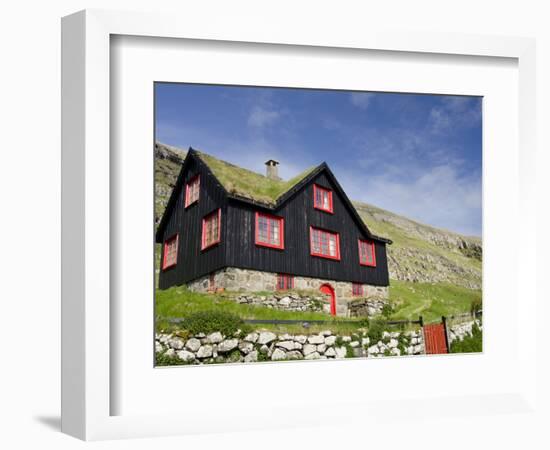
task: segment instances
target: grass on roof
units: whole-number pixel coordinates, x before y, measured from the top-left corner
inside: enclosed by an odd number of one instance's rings
[[[229,193],[270,205],[274,205],[279,197],[297,184],[317,167],[311,167],[288,181],[282,181],[272,180],[258,173],[242,168],[198,151],[197,154],[209,167],[219,181]]]

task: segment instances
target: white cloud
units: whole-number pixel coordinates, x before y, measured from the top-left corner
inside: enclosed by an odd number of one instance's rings
[[[437,166],[426,170],[418,166],[401,166],[392,172],[385,170],[380,174],[370,170],[371,175],[366,182],[358,182],[362,177],[358,173],[335,171],[350,198],[379,206],[393,212],[423,223],[469,235],[481,235],[479,220],[481,209],[481,178],[476,174],[465,176],[460,174],[458,168],[450,164]]]
[[[259,128],[265,127],[270,125],[274,123],[280,118],[280,113],[277,111],[272,109],[268,109],[258,106],[252,107],[252,109],[248,118],[248,125],[252,127]]]
[[[375,94],[369,93],[363,93],[355,92],[350,94],[350,100],[353,105],[361,109],[367,109]]]
[[[442,97],[441,105],[431,109],[428,120],[429,130],[435,134],[442,134],[464,127],[470,127],[479,124],[481,120],[481,106],[479,98],[452,96]]]

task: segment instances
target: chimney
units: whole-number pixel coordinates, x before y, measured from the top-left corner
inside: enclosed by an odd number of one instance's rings
[[[281,180],[281,179],[278,175],[278,167],[279,162],[271,159],[265,162],[266,168],[266,174],[267,178],[274,180]]]

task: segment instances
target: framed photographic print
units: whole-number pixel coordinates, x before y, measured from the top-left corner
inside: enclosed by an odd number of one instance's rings
[[[163,15],[85,11],[63,19],[63,431],[83,439],[97,439],[308,426],[329,420],[332,425],[356,423],[415,412],[428,418],[435,407],[441,416],[469,415],[472,406],[487,416],[503,409],[524,413],[535,396],[535,357],[518,349],[537,331],[528,327],[528,309],[518,307],[520,285],[523,305],[535,302],[527,271],[519,262],[533,256],[535,241],[519,239],[534,223],[529,180],[534,158],[532,141],[534,46],[530,39],[354,31],[332,34],[228,26],[204,30],[199,23],[182,28],[178,19]],[[519,237],[511,243],[510,229]]]

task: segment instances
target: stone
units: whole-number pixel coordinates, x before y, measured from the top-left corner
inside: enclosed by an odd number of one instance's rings
[[[193,337],[199,338],[197,339],[202,339],[206,337],[206,335],[205,334],[201,332],[202,333],[198,333]]]
[[[294,335],[294,340],[299,343],[301,344],[305,344],[307,340],[307,336],[303,335],[296,335],[295,337]]]
[[[315,352],[314,352],[307,355],[306,355],[304,359],[309,360],[315,360],[320,359],[321,355],[319,353]]]
[[[399,348],[392,348],[391,350],[391,354],[395,356],[400,356],[401,354],[401,352]]]
[[[367,349],[367,351],[369,355],[372,354],[374,355],[379,353],[380,351],[377,345],[373,345]]]
[[[190,362],[195,360],[195,354],[192,352],[185,350],[184,350],[177,352],[177,354],[178,358],[185,362]]]
[[[309,344],[305,344],[303,347],[302,353],[306,356],[310,354],[315,352],[317,348],[316,349],[316,345]]]
[[[285,297],[279,300],[279,305],[282,306],[289,306],[291,303],[291,298],[289,297]]]
[[[279,342],[275,345],[278,347],[282,347],[284,349],[289,351],[294,349],[295,348],[295,344],[294,341],[281,341],[283,342]]]
[[[185,346],[186,348],[187,349],[193,352],[195,352],[201,347],[201,343],[199,339],[193,338],[192,338],[188,340]]]
[[[396,348],[398,345],[398,340],[393,338],[392,338],[387,345],[390,348]]]
[[[317,348],[317,352],[321,353],[319,354],[324,354],[327,348],[327,347],[324,343],[322,344],[317,345],[316,350]]]
[[[353,341],[349,344],[352,348],[356,348],[359,347],[360,343],[357,341]]]
[[[198,350],[196,354],[196,357],[201,359],[211,357],[213,353],[213,347],[210,345],[202,345]]]
[[[330,330],[326,330],[319,333],[319,334],[323,336],[323,337],[327,337],[332,335],[332,332]]]
[[[407,354],[411,355],[414,354],[414,346],[408,346],[406,349]]]
[[[392,337],[391,336],[389,332],[385,331],[383,331],[382,336],[383,339],[388,338]]]
[[[265,344],[260,347],[260,352],[263,354],[268,354],[269,351],[269,347]]]
[[[369,337],[365,337],[361,339],[361,345],[364,346],[368,346],[370,343],[370,339]]]
[[[271,356],[271,359],[274,361],[287,359],[287,355],[285,351],[281,350],[280,348],[276,348],[273,352]]]
[[[336,352],[334,348],[333,347],[329,347],[324,354],[328,357],[334,357],[336,356]]]
[[[250,342],[243,341],[239,343],[238,347],[241,352],[245,354],[245,355],[249,353],[254,349],[254,345]]]
[[[181,339],[177,338],[173,338],[169,341],[169,345],[172,349],[179,350],[183,349],[184,345],[184,341]]]
[[[218,345],[217,351],[221,353],[224,353],[229,352],[237,347],[239,343],[239,340],[235,338],[231,339],[228,339],[223,341],[219,344]]]
[[[164,346],[160,343],[159,342],[155,342],[155,352],[158,353],[162,352],[164,350]]]
[[[347,350],[346,347],[342,346],[340,347],[335,347],[336,357],[339,358],[345,358],[347,354]]]
[[[258,342],[261,345],[269,343],[276,339],[277,337],[274,333],[267,331],[263,331],[259,333]]]
[[[252,332],[245,336],[244,340],[249,342],[256,343],[258,339],[258,333]]]
[[[169,348],[164,354],[164,356],[169,357],[174,357],[175,355],[175,350],[173,348]]]
[[[247,354],[244,358],[244,362],[254,362],[258,361],[258,351],[254,350]]]
[[[297,360],[302,359],[304,358],[301,352],[299,351],[294,350],[287,353],[287,358],[290,360]]]
[[[278,338],[279,341],[284,341],[293,340],[293,336],[287,333],[281,335],[279,335]]]
[[[419,354],[423,353],[423,346],[421,345],[415,345],[414,348],[414,354]]]
[[[294,349],[297,350],[301,350],[303,347],[303,345],[298,342],[295,342],[294,345]]]
[[[320,335],[313,335],[308,337],[308,342],[311,344],[324,344],[324,337]]]
[[[222,342],[223,338],[223,335],[219,332],[215,332],[210,334],[206,337],[206,343],[211,344],[216,344]]]
[[[328,346],[332,346],[335,344],[336,340],[336,336],[329,336],[324,338],[324,344]]]
[[[395,339],[399,337],[400,333],[398,332],[391,332],[390,335],[390,337]]]
[[[343,342],[347,343],[351,342],[352,338],[349,336],[343,336],[342,339]]]

